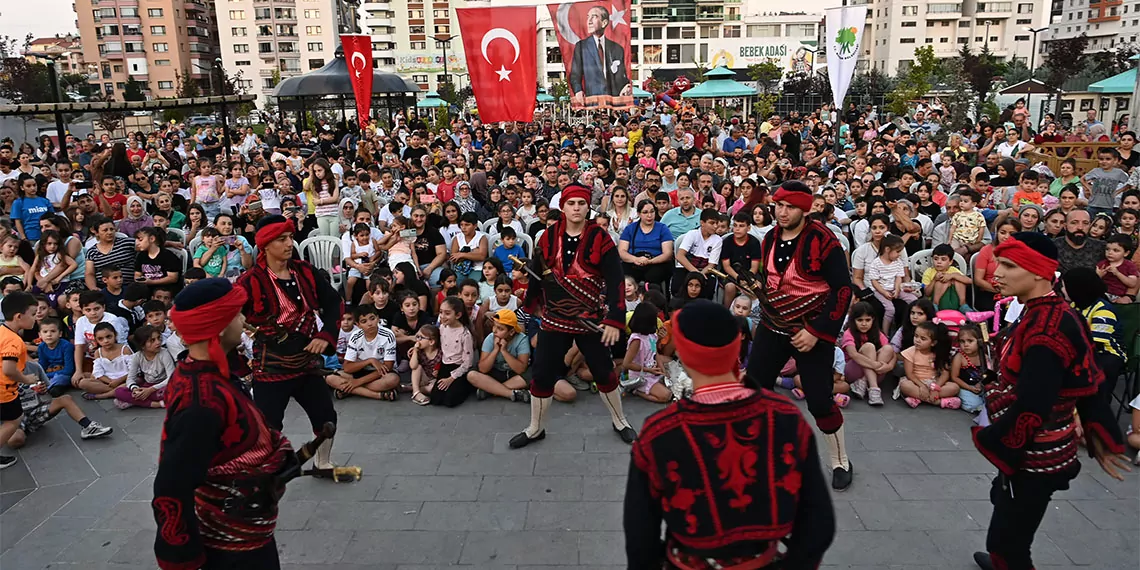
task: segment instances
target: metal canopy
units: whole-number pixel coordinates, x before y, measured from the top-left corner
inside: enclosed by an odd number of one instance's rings
[[[134,111],[157,111],[166,109],[226,105],[233,105],[256,101],[255,95],[226,95],[188,98],[172,98],[141,101],[100,101],[53,103],[36,103],[0,105],[0,116],[11,116],[56,113],[81,113],[111,110]]]
[[[279,83],[274,93],[275,98],[321,98],[331,95],[353,95],[350,73],[341,47],[337,47],[333,60],[321,68],[299,76],[286,79]],[[396,74],[373,70],[373,82],[372,89],[373,95],[401,95],[419,93],[420,87]]]

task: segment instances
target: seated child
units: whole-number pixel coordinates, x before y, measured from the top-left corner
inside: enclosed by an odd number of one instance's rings
[[[528,387],[530,380],[530,344],[513,310],[501,309],[493,313],[488,313],[493,324],[492,331],[483,341],[479,360],[475,368],[467,373],[467,381],[477,389],[476,394],[478,400],[485,400],[490,394],[517,402],[529,402],[531,397]],[[509,284],[505,275],[499,278]]]
[[[879,250],[879,255],[868,262],[865,269],[865,281],[870,284],[876,296],[884,308],[882,324],[882,330],[889,331],[894,320],[895,308],[894,300],[898,299],[908,304],[917,298],[914,294],[903,290],[902,285],[906,270],[906,266],[901,257],[904,250],[904,244],[898,236],[888,234],[882,238]]]
[[[985,403],[982,385],[989,367],[983,347],[984,343],[981,327],[977,324],[972,322],[961,325],[957,337],[959,350],[954,356],[951,366],[950,375],[951,381],[959,387],[958,397],[961,401],[961,409],[970,413],[976,413],[980,412]]]
[[[125,345],[127,338],[127,324],[123,319],[105,311],[105,297],[101,291],[84,291],[79,295],[78,303],[84,315],[75,322],[74,341],[76,370],[72,377],[72,385],[90,393],[103,393],[111,391],[105,384],[100,383],[87,371],[92,369],[98,347],[94,330],[97,325],[106,323],[112,325],[115,333],[115,342]]]
[[[945,244],[940,244],[933,249],[932,256],[932,267],[925,270],[922,276],[923,291],[927,297],[931,299],[939,310],[962,310],[966,300],[966,286],[972,283],[970,278],[953,265],[954,257],[953,248]]]
[[[165,388],[175,369],[175,362],[163,348],[161,331],[149,325],[142,325],[135,331],[134,338],[139,350],[131,356],[126,385],[118,387],[115,391],[115,404],[120,410],[136,406],[140,407],[163,408]]]
[[[382,242],[388,253],[388,265],[394,271],[399,263],[409,262],[418,267],[419,263],[417,256],[412,244],[416,238],[405,238],[400,235],[402,231],[408,229],[409,222],[404,216],[400,215],[394,217],[388,228],[388,232]]]
[[[326,383],[335,390],[336,397],[341,400],[351,394],[377,400],[396,401],[399,376],[393,371],[396,363],[396,345],[395,336],[388,328],[380,326],[377,311],[372,305],[359,305],[354,311],[356,323],[360,330],[351,336],[346,351],[343,370],[326,377]]]
[[[218,277],[224,275],[226,271],[226,263],[227,251],[224,239],[215,227],[206,227],[201,232],[202,239],[200,244],[193,255],[194,267],[201,267],[208,277]]]
[[[115,397],[117,389],[125,383],[128,375],[132,352],[126,344],[118,342],[115,327],[109,323],[100,323],[94,327],[95,340],[98,344],[91,377],[80,384],[80,388],[86,392],[83,396],[86,400],[107,399]]]
[[[514,228],[508,226],[504,226],[500,235],[501,244],[494,248],[493,256],[503,264],[504,272],[507,276],[512,272],[514,265],[514,261],[509,257],[514,256],[520,258],[525,258],[525,252],[521,246],[517,242],[517,234]]]
[[[144,303],[142,307],[146,318],[146,324],[158,331],[162,338],[163,346],[172,334],[172,331],[167,322],[167,306],[162,301],[152,300]]]
[[[865,396],[869,405],[878,406],[883,405],[880,382],[885,375],[893,370],[896,358],[894,350],[880,330],[876,321],[876,312],[868,302],[859,301],[852,305],[848,319],[848,329],[844,332],[839,346],[846,354],[845,375],[850,384],[851,393],[861,399]]]
[[[651,402],[664,404],[673,401],[673,394],[664,381],[666,362],[670,359],[658,355],[657,349],[658,309],[650,303],[644,302],[635,308],[628,324],[630,333],[622,366],[626,379],[622,384],[623,389]]]
[[[40,365],[48,377],[48,392],[52,397],[59,398],[71,385],[71,379],[75,372],[75,356],[74,345],[66,339],[62,338],[62,323],[56,318],[47,318],[40,324],[40,337],[42,341],[39,347],[37,357]]]
[[[41,367],[36,362],[28,362],[24,371],[25,375],[39,377],[39,383],[33,385],[20,383],[18,387],[18,396],[23,416],[19,426],[7,442],[7,446],[12,449],[22,449],[27,443],[28,435],[37,431],[47,422],[63,411],[81,427],[80,436],[83,440],[106,437],[112,433],[114,429],[90,420],[70,395],[63,394],[53,397],[47,391],[48,379]],[[3,458],[0,458],[0,465],[5,465]]]
[[[961,407],[961,401],[957,396],[960,390],[958,384],[950,382],[951,348],[949,333],[944,325],[931,322],[924,322],[916,327],[914,345],[903,351],[901,356],[905,362],[906,376],[899,379],[899,388],[909,406],[915,408],[922,403],[926,403],[948,409],[957,409]]]
[[[848,406],[850,401],[850,385],[846,379],[846,372],[847,360],[842,349],[835,347],[833,363],[833,399],[839,407],[844,408]],[[786,389],[790,389],[793,396],[800,401],[806,397],[802,390],[801,376],[793,370],[788,370],[795,375],[788,376],[781,372],[782,376],[777,384]],[[794,359],[788,362],[794,366]]]
[[[382,255],[381,243],[371,239],[371,229],[367,224],[359,223],[352,227],[352,240],[350,240],[350,251],[345,257],[345,263],[349,266],[346,291],[354,292],[358,280],[369,276],[372,266]]]
[[[1105,259],[1100,260],[1097,264],[1096,271],[1104,282],[1107,290],[1107,298],[1115,304],[1127,304],[1135,302],[1134,295],[1140,283],[1140,271],[1134,263],[1126,257],[1131,244],[1131,237],[1119,234],[1114,234],[1107,239],[1104,254]]]

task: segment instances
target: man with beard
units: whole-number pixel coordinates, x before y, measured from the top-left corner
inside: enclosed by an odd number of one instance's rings
[[[809,408],[829,448],[833,489],[840,491],[847,489],[852,481],[853,468],[846,454],[843,416],[832,397],[832,367],[835,343],[852,297],[852,286],[843,250],[833,232],[820,222],[807,219],[813,198],[805,184],[795,180],[784,182],[773,197],[779,231],[768,232],[761,244],[761,270],[753,287],[759,296],[762,325],[756,331],[748,366],[748,378],[756,386],[771,390],[789,357],[794,358]]]
[[[1058,264],[1055,243],[1037,232],[1018,232],[1009,237],[992,252],[999,263],[993,275],[1001,294],[1015,296],[1025,306],[1018,320],[995,337],[995,353],[1001,355],[996,377],[986,380],[984,393],[990,425],[972,428],[973,445],[1000,471],[991,484],[990,499],[994,506],[986,541],[987,552],[974,553],[974,561],[985,570],[1032,570],[1031,550],[1033,538],[1048,509],[1052,494],[1067,489],[1080,470],[1076,416],[1083,428],[1086,447],[1108,475],[1122,481],[1121,469],[1127,471],[1120,431],[1106,399],[1098,397],[1098,388],[1105,376],[1095,363],[1093,343],[1083,318],[1052,287]]]
[[[611,415],[612,427],[625,443],[633,443],[636,433],[624,416],[617,378],[609,348],[618,340],[625,323],[624,279],[620,258],[614,241],[600,225],[586,222],[591,190],[581,184],[571,183],[561,193],[562,218],[549,228],[535,245],[535,255],[529,264],[542,279],[531,279],[526,295],[527,312],[542,315],[533,371],[530,426],[509,441],[510,448],[518,449],[545,438],[545,424],[557,379],[565,375],[564,355],[576,344],[592,374],[601,397]]]
[[[1090,214],[1085,210],[1073,209],[1066,217],[1066,231],[1064,236],[1055,238],[1055,244],[1058,252],[1059,270],[1062,274],[1073,268],[1084,267],[1095,269],[1097,264],[1104,256],[1106,243],[1099,239],[1087,237],[1091,224]]]

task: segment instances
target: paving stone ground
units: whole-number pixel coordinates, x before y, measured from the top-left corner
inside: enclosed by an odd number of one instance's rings
[[[621,503],[630,453],[611,430],[607,414],[597,397],[583,392],[577,404],[554,404],[546,441],[517,452],[507,449],[508,438],[526,425],[529,406],[502,401],[471,401],[456,409],[421,408],[406,400],[390,403],[349,400],[336,403],[341,420],[333,460],[363,466],[366,475],[359,483],[339,485],[306,477],[291,484],[283,502],[277,537],[285,569],[416,570],[454,567],[521,570],[624,567]],[[855,401],[846,413],[850,455],[856,467],[855,483],[847,492],[833,494],[840,532],[825,559],[826,569],[971,569],[971,552],[982,548],[991,507],[988,501],[989,481],[996,471],[970,446],[967,414],[924,407],[915,411],[893,400],[877,411]],[[155,529],[149,505],[162,419],[160,410],[115,410],[108,405],[83,402],[90,417],[116,429],[111,439],[81,441],[75,424],[62,415],[34,435],[19,464],[0,473],[0,567],[4,570],[68,569],[127,570],[155,568],[152,547]],[[1086,458],[1082,474],[1052,502],[1034,548],[1039,568],[1133,569],[1140,567],[1140,476],[1133,472],[1125,482],[1112,481]],[[286,433],[295,443],[308,439],[308,423],[295,403],[288,411]],[[634,400],[626,407],[636,427],[657,407]]]

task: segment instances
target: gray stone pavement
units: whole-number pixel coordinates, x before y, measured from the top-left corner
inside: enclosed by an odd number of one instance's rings
[[[508,438],[526,425],[528,406],[502,401],[469,402],[454,410],[416,407],[406,399],[395,403],[349,400],[336,403],[341,419],[333,460],[361,465],[366,473],[360,483],[340,484],[306,478],[291,483],[282,507],[278,536],[283,565],[292,570],[316,568],[406,570],[452,567],[520,570],[624,567],[621,505],[629,451],[611,431],[607,413],[596,396],[581,392],[583,399],[572,405],[554,404],[547,440],[521,451],[507,450]],[[857,401],[847,410],[848,442],[857,473],[851,490],[833,495],[840,530],[824,564],[832,569],[971,569],[971,552],[982,548],[991,507],[988,502],[989,481],[995,471],[970,445],[967,414],[924,407],[915,411],[893,400],[877,411]],[[19,464],[0,473],[0,570],[68,569],[127,570],[155,568],[152,550],[154,525],[149,504],[163,413],[152,410],[115,410],[105,403],[82,403],[91,418],[116,428],[110,439],[81,441],[75,424],[62,415],[33,436]],[[1130,569],[1140,567],[1140,478],[1134,473],[1124,482],[1111,481],[1087,458],[1081,476],[1053,501],[1034,548],[1040,568]],[[291,406],[285,431],[295,443],[308,439],[309,429],[299,407]],[[626,403],[632,422],[638,426],[656,407],[639,400]]]

